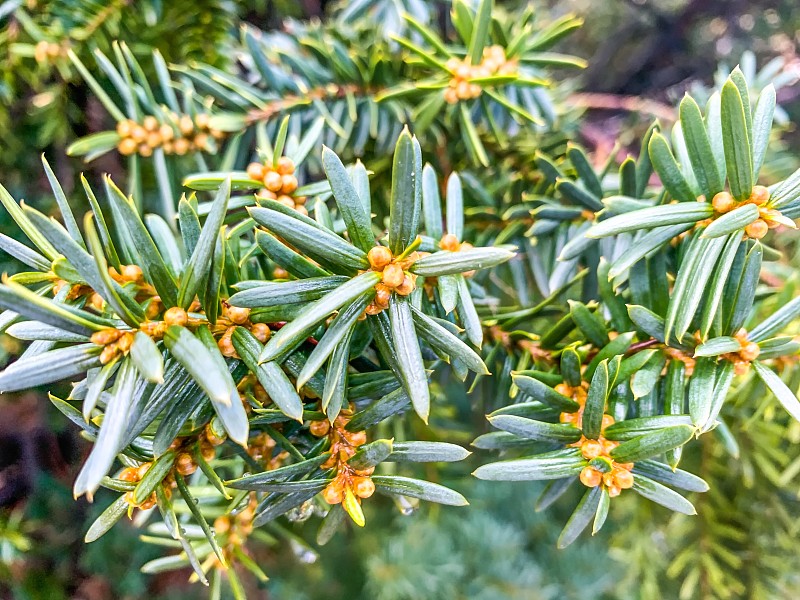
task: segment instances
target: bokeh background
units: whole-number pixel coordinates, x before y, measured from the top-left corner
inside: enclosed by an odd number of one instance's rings
[[[685,581],[685,560],[709,559],[708,577],[722,598],[798,598],[798,557],[790,525],[800,513],[794,492],[788,492],[777,518],[790,524],[776,531],[748,519],[748,511],[757,509],[745,484],[717,489],[714,509],[735,516],[734,523],[670,517],[665,509],[634,510],[620,498],[602,535],[557,552],[554,542],[568,514],[556,508],[540,514],[533,510],[539,488],[530,484],[485,484],[468,477],[475,464],[468,461],[443,475],[473,502],[469,510],[430,507],[407,515],[370,502],[367,528],[338,536],[320,553],[302,541],[302,525],[291,552],[266,545],[257,558],[272,581],[250,591],[253,598],[399,600],[404,599],[713,598],[703,581]],[[568,80],[569,102],[586,113],[578,134],[587,146],[607,154],[616,141],[632,145],[652,117],[667,114],[687,89],[701,96],[717,76],[744,59],[762,66],[775,57],[783,57],[779,103],[786,112],[784,134],[769,162],[773,174],[794,169],[799,163],[800,137],[791,123],[800,122],[800,86],[794,85],[800,72],[800,6],[797,1],[699,0],[536,0],[533,5],[554,18],[569,11],[584,16],[587,24],[565,44],[564,51],[587,58],[591,65],[577,79]],[[107,0],[98,19],[97,3],[68,0],[11,0],[0,3],[0,179],[12,193],[46,210],[50,203],[38,161],[44,151],[63,182],[74,182],[85,165],[66,156],[65,147],[77,137],[103,128],[103,112],[78,76],[65,66],[41,63],[31,52],[39,35],[68,43],[81,54],[123,38],[133,47],[158,47],[169,63],[200,60],[232,69],[237,58],[229,45],[241,20],[262,28],[279,27],[284,17],[310,18],[323,15],[328,8],[321,0]],[[88,447],[49,403],[43,392],[0,396],[0,599],[173,599],[198,597],[203,591],[186,586],[186,574],[152,577],[143,576],[137,568],[160,553],[159,549],[135,542],[139,532],[124,523],[93,545],[83,545],[83,532],[109,501],[100,495],[94,505],[71,499],[71,484]],[[707,526],[731,528],[707,539],[761,535],[774,553],[748,552],[743,542],[732,557],[712,547],[683,559],[687,531]],[[440,386],[453,408],[453,437],[466,445],[481,421],[469,422],[468,398]],[[123,173],[112,152],[89,167],[98,172]],[[19,350],[5,337],[0,340],[0,363],[5,363]],[[0,230],[15,236],[14,228],[3,214]],[[17,266],[0,256],[1,270],[12,273]],[[512,9],[521,2],[497,2]]]

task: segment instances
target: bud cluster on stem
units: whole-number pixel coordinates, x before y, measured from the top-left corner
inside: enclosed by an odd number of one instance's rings
[[[152,115],[145,116],[140,124],[130,119],[117,122],[116,131],[120,138],[116,148],[123,155],[139,154],[144,157],[150,157],[156,148],[161,148],[165,154],[184,155],[191,151],[203,151],[212,149],[211,140],[224,138],[224,132],[210,128],[210,116],[205,113],[198,114],[194,117],[170,113],[162,120]]]
[[[348,463],[359,447],[366,443],[366,431],[350,432],[344,428],[351,418],[350,411],[343,411],[335,420],[332,425],[327,421],[315,421],[310,424],[311,433],[319,437],[327,435],[331,442],[329,459],[320,466],[323,470],[336,469],[336,476],[323,491],[323,498],[330,504],[341,504],[356,524],[363,526],[365,522],[360,505],[362,500],[373,495],[375,486],[370,477],[374,471],[374,467],[363,469],[356,469]]]
[[[375,286],[376,293],[372,302],[365,310],[365,315],[375,315],[388,308],[392,291],[402,296],[407,296],[415,290],[417,276],[406,271],[412,263],[420,258],[421,254],[413,251],[409,256],[401,259],[395,258],[389,248],[382,246],[376,246],[369,250],[367,256],[370,266],[370,270],[381,273],[382,281]]]
[[[718,192],[712,199],[712,208],[720,216],[747,204],[757,205],[760,217],[745,227],[745,235],[752,239],[762,239],[770,229],[774,229],[781,225],[785,225],[792,228],[796,227],[792,220],[782,215],[778,210],[766,207],[771,195],[769,191],[765,186],[758,185],[754,186],[748,199],[739,202],[727,191]]]
[[[271,199],[297,211],[304,215],[308,215],[308,211],[305,206],[307,200],[306,196],[293,196],[299,185],[295,172],[295,164],[289,157],[283,156],[278,159],[276,165],[269,161],[263,163],[255,162],[249,164],[246,170],[249,178],[262,183],[264,187],[257,193],[258,197]]]
[[[506,58],[505,51],[502,46],[496,45],[484,48],[482,60],[478,65],[471,65],[468,57],[462,60],[455,57],[448,60],[446,66],[452,76],[448,86],[445,90],[444,95],[446,101],[451,104],[455,104],[460,100],[470,99],[479,97],[482,92],[481,86],[470,80],[487,78],[496,75],[509,75],[517,72],[517,62]]]

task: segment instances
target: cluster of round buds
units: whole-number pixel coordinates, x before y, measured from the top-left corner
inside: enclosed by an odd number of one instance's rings
[[[664,353],[672,359],[679,360],[684,363],[685,373],[686,376],[691,376],[694,370],[697,361],[692,357],[678,349],[667,346],[663,348]]]
[[[743,375],[748,372],[751,361],[755,360],[760,354],[761,349],[757,343],[749,340],[747,331],[742,328],[732,336],[740,343],[741,348],[736,352],[723,354],[722,357],[734,363],[734,371],[736,375]]]
[[[629,489],[633,487],[634,477],[631,471],[634,465],[633,463],[617,463],[610,459],[601,461],[605,468],[603,471],[591,465],[584,468],[579,475],[580,481],[587,487],[593,488],[602,485],[607,491],[610,497],[618,497],[623,489]]]
[[[278,159],[277,164],[270,162],[254,162],[249,164],[246,170],[249,178],[262,183],[264,187],[257,193],[258,197],[275,200],[288,207],[296,210],[306,216],[308,212],[305,206],[307,200],[305,196],[293,196],[299,185],[295,172],[296,167],[291,158],[283,156]]]
[[[61,58],[66,58],[69,47],[68,41],[61,44],[56,42],[52,42],[45,40],[41,40],[34,46],[34,57],[37,63],[44,63]]]
[[[130,330],[121,330],[113,328],[107,328],[93,333],[90,339],[92,343],[103,347],[100,357],[101,364],[106,364],[115,358],[121,355],[127,355],[133,343],[135,332]]]
[[[252,374],[247,374],[237,385],[237,389],[240,393],[245,408],[248,413],[251,409],[251,405],[245,397],[244,393],[250,393],[257,403],[263,406],[270,402],[270,397],[263,386],[258,380],[256,376]],[[233,356],[239,356],[235,354]]]
[[[381,273],[381,282],[375,286],[376,293],[371,304],[367,306],[365,313],[369,315],[375,315],[388,308],[391,294],[393,292],[405,297],[414,291],[416,282],[416,275],[407,272],[406,269],[419,257],[419,253],[413,253],[408,257],[402,260],[396,260],[393,256],[391,250],[383,246],[376,246],[369,250],[367,257],[372,271]]]
[[[128,467],[122,470],[116,479],[130,483],[138,483],[145,475],[152,465],[152,463],[148,462],[142,464],[137,467]],[[124,500],[131,508],[136,507],[142,510],[148,510],[154,507],[157,502],[157,496],[155,491],[143,501],[137,504],[134,498],[134,491],[130,490],[124,494]],[[169,497],[171,494],[171,488],[174,481],[166,477],[163,483],[164,492]]]
[[[271,331],[269,327],[266,323],[252,323],[250,320],[250,308],[236,307],[223,302],[222,309],[222,315],[217,321],[213,333],[217,335],[221,334],[218,344],[219,349],[224,356],[234,358],[238,358],[237,354],[232,341],[232,334],[237,326],[246,327],[263,345],[271,338]]]
[[[792,220],[782,215],[778,210],[766,207],[770,197],[769,191],[765,186],[757,185],[752,188],[750,197],[744,201],[738,202],[729,192],[723,191],[716,194],[712,200],[712,206],[715,212],[721,215],[747,204],[755,204],[759,210],[759,218],[745,227],[746,236],[753,239],[762,239],[770,229],[774,229],[781,225],[786,225],[794,229],[795,225]]]
[[[484,49],[481,62],[476,65],[471,65],[469,59],[460,60],[454,57],[447,61],[446,66],[452,77],[444,93],[445,100],[449,103],[453,104],[459,101],[479,97],[482,91],[481,85],[474,83],[470,80],[486,78],[495,75],[505,75],[515,73],[517,69],[517,63],[513,60],[507,60],[504,48],[500,46],[494,45]]]
[[[559,419],[561,423],[565,423],[572,424],[579,428],[582,426],[582,417],[588,393],[589,383],[584,381],[579,386],[571,386],[565,382],[558,384],[553,389],[560,394],[573,400],[580,406],[577,412],[562,412]]]
[[[184,327],[190,324],[192,320],[186,310],[180,307],[176,306],[170,308],[164,312],[161,321],[149,321],[145,322],[140,325],[140,330],[152,337],[159,340],[163,335],[168,327],[173,326],[177,326]]]
[[[137,153],[144,157],[150,157],[156,148],[162,148],[165,154],[184,155],[191,151],[202,151],[211,149],[210,138],[221,139],[225,133],[209,127],[210,119],[209,114],[201,113],[194,117],[172,113],[163,122],[153,115],[145,116],[141,123],[128,119],[117,123],[116,130],[120,138],[116,148],[122,155],[131,155]]]
[[[123,330],[112,328],[107,328],[93,333],[90,339],[94,344],[104,347],[100,357],[101,363],[106,364],[116,357],[128,354],[137,331],[131,330]],[[163,314],[163,321],[146,321],[140,324],[139,330],[152,338],[157,340],[162,338],[167,328],[172,325],[185,326],[189,323],[188,313],[180,307],[172,307]]]
[[[581,471],[579,478],[586,487],[596,487],[602,484],[611,498],[619,495],[623,489],[630,489],[633,485],[634,476],[631,472],[634,467],[634,463],[619,463],[613,460],[610,455],[611,451],[618,446],[619,442],[606,439],[602,434],[596,439],[588,439],[584,437],[570,446],[579,448],[584,459],[592,462]],[[603,414],[601,432],[614,423],[614,418],[607,414]]]
[[[176,472],[185,477],[191,475],[197,470],[198,466],[197,462],[191,451],[191,447],[196,440],[200,455],[204,461],[208,462],[214,459],[216,455],[216,447],[224,443],[226,435],[217,433],[210,422],[198,437],[187,440],[178,438],[175,439],[170,446],[170,450],[175,451],[176,456],[173,467]]]
[[[223,515],[216,518],[213,525],[214,531],[224,549],[231,551],[235,547],[241,547],[253,530],[253,521],[257,505],[257,499],[255,494],[251,494],[247,505],[235,514],[229,515]]]
[[[65,285],[70,287],[65,300],[75,300],[82,297],[87,297],[87,306],[94,308],[99,312],[102,312],[104,302],[101,296],[95,293],[93,289],[89,286],[84,284],[71,284],[64,280],[57,280],[53,286],[53,296],[57,295]]]
[[[136,265],[122,265],[119,271],[113,266],[108,268],[109,276],[116,282],[122,286],[135,289],[137,302],[151,298],[158,298],[157,302],[151,302],[148,306],[148,312],[155,316],[161,304],[154,287],[145,281],[142,269]]]
[[[263,462],[265,466],[265,470],[273,470],[281,467],[284,461],[288,458],[289,454],[285,451],[281,451],[276,454],[273,452],[276,446],[276,442],[271,436],[264,432],[257,435],[248,442],[247,452],[254,460]]]
[[[364,524],[363,515],[360,508],[361,500],[372,496],[376,488],[370,477],[374,471],[374,467],[358,470],[347,463],[350,459],[367,440],[365,431],[352,432],[345,429],[350,419],[350,411],[344,411],[335,420],[332,425],[327,421],[314,421],[309,426],[312,434],[319,437],[327,435],[331,441],[330,456],[320,467],[325,470],[335,468],[336,476],[323,491],[323,498],[330,504],[341,504],[359,526]]]

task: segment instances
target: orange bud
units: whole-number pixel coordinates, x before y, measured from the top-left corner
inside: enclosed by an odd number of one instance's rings
[[[153,132],[157,130],[159,126],[158,120],[153,115],[149,115],[143,118],[142,126],[145,130],[149,132]]]
[[[602,443],[596,440],[586,440],[581,446],[581,451],[584,458],[588,460],[591,460],[600,456],[603,452],[603,447]]]
[[[347,433],[348,437],[348,441],[354,446],[360,446],[366,443],[367,439],[367,435],[365,431],[359,431],[357,432]]]
[[[92,334],[90,338],[91,342],[97,345],[105,346],[119,339],[123,332],[120,330],[111,328],[107,329],[103,329]]]
[[[376,294],[374,299],[374,303],[378,306],[382,308],[387,308],[388,306],[391,295],[391,291],[385,286],[381,285],[380,287],[376,286]]]
[[[174,139],[175,134],[173,129],[170,125],[166,124],[162,124],[158,131],[161,137],[165,141],[170,141]]]
[[[139,282],[143,280],[143,271],[139,266],[135,265],[126,265],[121,267],[121,274],[126,280],[134,282]]]
[[[415,288],[414,281],[410,275],[406,275],[403,280],[401,284],[395,290],[398,294],[402,296],[406,296],[413,292]]]
[[[277,168],[276,169],[279,174],[284,175],[289,175],[293,174],[295,170],[295,166],[294,162],[290,158],[286,156],[281,156],[278,160]]]
[[[401,285],[405,277],[405,273],[400,265],[396,263],[389,263],[383,270],[383,278],[382,278],[384,285],[390,288],[395,288]]]
[[[181,132],[184,136],[190,136],[194,131],[194,123],[190,116],[185,115],[180,118],[178,125]]]
[[[249,320],[250,313],[250,309],[241,307],[229,306],[226,311],[227,317],[234,323],[239,325],[243,324]]]
[[[138,469],[134,467],[128,467],[121,471],[117,478],[123,481],[131,482],[135,482],[139,480]]]
[[[188,313],[182,308],[177,306],[169,309],[165,312],[163,320],[169,326],[177,325],[180,326],[185,326],[188,322]]]
[[[758,219],[745,227],[745,232],[747,236],[753,239],[760,239],[764,237],[767,233],[769,229],[768,225],[763,219]]]
[[[214,432],[210,424],[206,426],[204,433],[205,433],[205,438],[211,445],[216,446],[223,444],[225,440],[225,436],[219,436]]]
[[[127,353],[132,345],[134,337],[134,334],[131,332],[125,332],[119,339],[116,344],[118,350],[123,353]]]
[[[281,175],[274,171],[269,171],[265,173],[263,181],[267,190],[278,193],[282,188],[282,179]]]
[[[104,348],[100,355],[100,362],[104,365],[108,363],[117,356],[118,352],[115,344],[111,344]]]
[[[769,190],[765,186],[759,185],[755,185],[752,189],[749,201],[757,205],[761,205],[766,203],[770,199],[770,194]]]
[[[231,339],[230,335],[226,333],[218,342],[218,347],[223,356],[230,357],[236,357],[236,351]],[[264,397],[263,388],[261,390],[262,394],[257,393],[259,392],[258,387],[256,387],[256,398],[263,401]],[[260,395],[263,398],[259,398]]]
[[[162,307],[160,302],[157,298],[153,298],[148,304],[146,310],[146,316],[148,319],[152,319],[156,318],[161,311]],[[154,328],[153,333],[149,333],[148,335],[155,335],[155,330]]]
[[[256,162],[252,162],[247,166],[246,171],[249,178],[257,181],[261,181],[264,179],[265,171],[265,166],[261,163]]]
[[[250,328],[251,333],[263,344],[269,340],[271,336],[271,331],[269,327],[266,323],[254,323]]]
[[[375,246],[368,251],[367,258],[373,270],[380,271],[384,269],[391,261],[393,257],[391,251],[387,248],[383,246]]]
[[[634,480],[634,476],[629,470],[620,469],[614,471],[613,484],[622,489],[630,489],[633,485]]]
[[[745,361],[739,360],[734,360],[734,371],[735,375],[740,376],[747,374],[749,367],[749,363]]]
[[[216,451],[214,446],[207,442],[206,444],[201,443],[200,449],[202,458],[207,462],[208,462],[214,459],[216,455]]]
[[[192,475],[197,469],[197,465],[191,455],[187,453],[181,453],[176,457],[175,466],[177,472],[184,476]]]
[[[602,478],[602,474],[597,470],[592,467],[586,466],[581,472],[579,477],[581,482],[587,487],[591,488],[596,487],[601,484]]]
[[[215,533],[219,535],[223,535],[229,531],[231,526],[230,519],[226,516],[221,516],[215,519],[213,526]]]
[[[721,191],[714,196],[712,200],[712,206],[715,211],[719,213],[727,213],[735,207],[736,201],[729,192]]]
[[[125,138],[119,141],[117,146],[117,150],[122,154],[126,156],[131,155],[135,153],[138,147],[136,142],[131,138]]]
[[[608,454],[619,445],[619,442],[609,440],[605,439],[602,439],[601,444],[602,442],[604,454]]]
[[[276,200],[285,206],[294,209],[295,205],[294,199],[290,196],[283,194],[279,195]]]
[[[116,131],[119,136],[123,138],[129,137],[132,131],[133,123],[129,120],[122,120],[117,123],[116,127]]]
[[[139,481],[144,477],[151,467],[153,463],[147,462],[142,464],[136,468],[137,478]]]
[[[322,420],[320,421],[312,421],[309,426],[309,430],[311,434],[317,437],[323,437],[329,432],[330,428],[330,423],[326,420]]]
[[[325,501],[329,504],[338,504],[342,502],[344,495],[342,490],[336,486],[335,482],[331,482],[323,491],[323,497]]]
[[[134,124],[132,128],[131,127],[131,132],[130,136],[136,143],[140,143],[146,140],[147,135],[147,131],[142,127],[138,125]]]
[[[298,181],[295,176],[290,174],[286,174],[281,176],[281,188],[282,193],[286,194],[290,194],[295,191],[298,187]]]
[[[139,505],[140,510],[148,510],[154,507],[157,503],[157,497],[154,491],[146,500]]]
[[[185,155],[189,151],[191,146],[189,141],[184,138],[179,138],[174,141],[173,145],[174,153],[180,156]]]
[[[750,361],[754,360],[759,356],[760,352],[760,348],[757,343],[753,342],[749,342],[745,344],[739,352],[739,356],[746,361]]]
[[[604,414],[602,418],[601,429],[603,430],[607,427],[614,424],[615,420],[614,419],[611,415],[605,414]]]
[[[366,307],[365,312],[368,315],[376,315],[385,310],[381,307],[373,303],[372,303]]]
[[[196,147],[201,150],[208,149],[208,144],[209,136],[204,133],[199,133],[194,138],[194,143]]]
[[[354,493],[361,498],[368,498],[373,495],[375,489],[375,485],[369,477],[357,477],[353,479]]]
[[[196,115],[194,122],[198,129],[207,129],[209,125],[210,120],[210,116],[205,113],[201,113]]]
[[[443,250],[456,252],[459,248],[459,242],[456,236],[451,233],[447,233],[440,239],[439,247]]]
[[[571,397],[573,393],[573,388],[566,383],[558,383],[554,388],[555,391],[560,394],[567,397]]]

